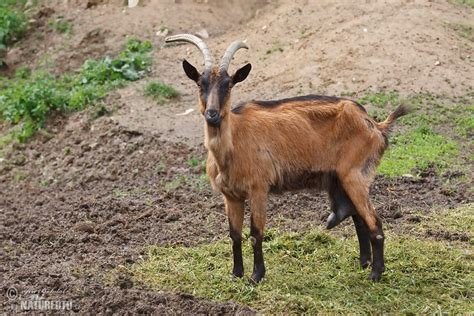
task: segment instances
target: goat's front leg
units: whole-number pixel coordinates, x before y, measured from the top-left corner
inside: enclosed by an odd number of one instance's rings
[[[268,196],[266,191],[254,192],[250,198],[251,218],[251,240],[254,253],[254,261],[253,272],[251,278],[253,282],[257,283],[261,281],[265,275],[265,269],[262,246],[263,241],[264,229],[266,221],[266,212],[267,202]]]
[[[242,230],[244,215],[244,200],[240,201],[225,197],[225,206],[227,217],[228,215],[230,237],[232,241],[233,259],[233,275],[237,277],[242,277],[244,272],[241,242],[242,244]]]

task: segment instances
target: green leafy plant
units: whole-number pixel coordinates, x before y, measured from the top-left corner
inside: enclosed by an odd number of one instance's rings
[[[64,75],[59,77],[45,71],[38,71],[31,74],[24,72],[19,73],[15,80],[0,79],[0,119],[13,124],[22,125],[16,136],[20,141],[24,141],[36,132],[39,128],[43,127],[45,120],[52,111],[64,112],[82,109],[92,104],[105,96],[109,90],[121,86],[126,82],[141,79],[146,73],[151,63],[151,59],[148,55],[152,48],[151,43],[147,41],[142,42],[136,39],[130,39],[127,43],[125,48],[117,58],[106,57],[99,60],[88,60],[77,73]]]
[[[172,98],[179,96],[179,92],[171,86],[170,86],[158,81],[151,81],[146,85],[145,90],[145,95],[152,98],[159,103],[162,103]]]
[[[72,32],[72,25],[69,21],[59,18],[58,20],[52,21],[51,21],[47,24],[57,32],[63,34],[68,34]]]
[[[27,25],[27,20],[25,14],[19,10],[17,10],[13,4],[8,1],[4,2],[0,3],[0,65],[3,65],[2,51],[6,51],[7,46],[11,44],[16,41],[23,36],[26,31]]]

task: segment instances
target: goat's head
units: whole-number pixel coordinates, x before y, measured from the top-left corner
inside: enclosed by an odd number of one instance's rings
[[[223,119],[228,115],[231,106],[230,99],[231,90],[235,84],[246,79],[251,69],[251,64],[247,64],[238,70],[230,77],[228,73],[228,68],[231,60],[236,51],[241,48],[248,48],[243,42],[235,41],[227,49],[221,60],[220,66],[212,68],[212,60],[207,45],[199,38],[193,35],[187,34],[181,34],[166,38],[166,43],[181,41],[192,43],[200,49],[204,57],[204,71],[200,74],[197,69],[186,60],[183,60],[183,68],[186,74],[191,80],[195,81],[199,88],[199,101],[201,114],[205,117],[207,124],[214,127],[219,127]]]

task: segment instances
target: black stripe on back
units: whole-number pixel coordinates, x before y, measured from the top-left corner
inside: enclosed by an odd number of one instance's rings
[[[291,102],[319,101],[329,103],[337,103],[343,100],[348,100],[343,98],[332,96],[310,95],[301,96],[276,100],[263,101],[255,100],[251,101],[250,104],[255,104],[267,108],[272,108]],[[230,111],[236,114],[240,114],[246,105],[250,103],[245,102],[239,104]],[[366,113],[368,113],[363,106],[354,101],[352,101],[359,109]]]

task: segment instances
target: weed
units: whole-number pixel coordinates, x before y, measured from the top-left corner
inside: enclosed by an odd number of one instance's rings
[[[13,43],[23,36],[26,31],[27,25],[27,20],[25,15],[20,9],[16,7],[15,2],[11,1],[2,1],[0,4],[0,66],[3,62],[1,57],[2,55],[1,51],[5,51],[8,45]]]
[[[175,190],[180,187],[188,184],[189,182],[190,181],[188,176],[186,175],[180,175],[176,177],[171,181],[166,183],[164,187],[166,191],[171,191]]]
[[[230,274],[231,268],[231,247],[228,239],[191,248],[178,246],[163,247],[153,246],[149,248],[148,257],[132,266],[129,271],[136,282],[152,287],[177,292],[183,292],[217,301],[233,300],[257,309],[263,313],[315,314],[320,313],[415,313],[461,313],[471,311],[474,307],[471,298],[473,281],[469,256],[463,251],[445,243],[406,237],[388,236],[390,246],[386,252],[387,270],[380,283],[374,283],[366,279],[367,272],[358,268],[357,243],[355,239],[336,238],[315,230],[304,233],[280,233],[269,229],[264,244],[267,266],[267,278],[256,287],[244,279],[233,279]],[[251,246],[244,242],[243,247],[246,275],[251,272]],[[244,235],[248,238],[248,230]]]
[[[179,95],[178,91],[171,86],[170,86],[158,81],[151,81],[146,85],[145,90],[145,95],[152,98],[159,103],[162,103],[169,99],[177,97]]]
[[[273,47],[267,50],[266,52],[267,56],[269,54],[271,54],[275,52],[282,52],[284,51],[282,47],[278,46],[274,46],[276,47]]]
[[[364,96],[358,100],[359,103],[363,105],[370,104],[375,106],[381,108],[385,107],[390,104],[395,106],[400,104],[400,99],[398,93],[394,91],[390,92],[380,92],[373,94],[371,94]]]
[[[91,115],[91,117],[93,120],[98,118],[109,114],[110,112],[104,104],[99,104],[101,105],[96,106]]]
[[[72,23],[68,21],[60,18],[52,22],[51,20],[48,24],[48,25],[57,32],[63,34],[70,34],[72,31]]]
[[[156,166],[155,171],[159,173],[164,173],[167,169],[167,167],[165,163],[163,162],[161,162]]]
[[[200,163],[198,158],[195,157],[191,157],[188,161],[188,165],[191,167],[195,167],[199,165],[199,163]]]
[[[37,71],[30,75],[24,74],[15,80],[0,79],[0,118],[12,124],[21,126],[20,130],[16,135],[19,141],[25,141],[43,126],[48,115],[53,111],[65,112],[82,109],[94,103],[105,96],[109,90],[124,85],[126,81],[131,81],[139,79],[144,76],[151,63],[151,59],[147,54],[151,49],[151,43],[147,41],[143,42],[136,39],[130,39],[127,43],[125,48],[120,54],[118,58],[113,59],[108,57],[98,60],[87,60],[78,73],[65,75],[57,77],[47,71]]]
[[[121,189],[114,189],[112,192],[115,197],[121,198],[128,197],[130,194],[128,192],[120,190]]]

